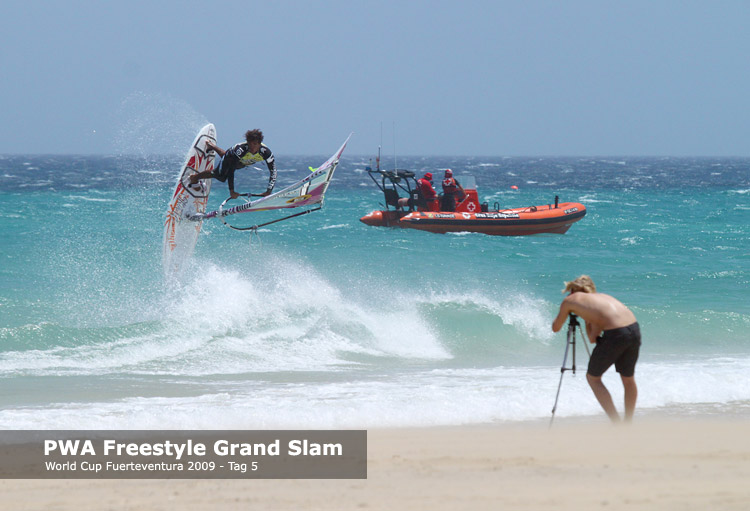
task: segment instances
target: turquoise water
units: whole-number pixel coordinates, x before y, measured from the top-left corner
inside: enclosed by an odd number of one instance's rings
[[[564,282],[586,272],[601,290],[622,299],[637,315],[645,338],[637,371],[642,411],[714,405],[718,410],[750,399],[750,188],[750,159],[601,158],[399,158],[399,167],[434,172],[447,167],[477,176],[480,199],[510,207],[565,201],[583,202],[589,213],[563,236],[493,237],[476,234],[438,234],[364,226],[358,218],[381,205],[382,197],[363,170],[369,158],[344,155],[322,211],[262,229],[257,236],[231,231],[215,220],[205,222],[189,271],[179,290],[169,289],[161,278],[162,219],[181,157],[132,158],[37,156],[0,158],[0,240],[0,428],[166,428],[359,427],[448,424],[525,420],[549,416],[560,374],[566,334],[550,332]],[[587,357],[581,340],[578,352],[578,376],[566,376],[557,417],[601,414],[583,378]],[[328,156],[278,157],[280,185],[293,182]],[[268,172],[246,171],[238,180],[239,190],[263,190]],[[226,195],[225,186],[217,182],[208,207],[216,208]],[[613,369],[604,378],[618,401],[622,396]]]

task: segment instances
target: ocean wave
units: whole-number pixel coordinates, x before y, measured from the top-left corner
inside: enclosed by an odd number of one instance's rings
[[[560,365],[542,365],[533,367],[498,366],[489,368],[433,369],[388,374],[380,377],[354,377],[350,374],[338,379],[283,379],[271,384],[254,381],[216,381],[200,386],[193,384],[189,396],[184,390],[176,395],[169,395],[188,383],[157,381],[141,387],[142,395],[99,400],[63,400],[43,405],[7,406],[0,410],[0,429],[310,429],[396,427],[401,426],[440,426],[548,419],[559,383],[560,392],[556,415],[557,421],[585,416],[605,417],[584,378],[566,372],[560,385]],[[750,401],[750,382],[746,377],[750,364],[750,359],[725,357],[666,363],[640,362],[637,367],[639,397],[636,415],[678,407],[684,415],[712,404],[719,411]],[[603,379],[620,411],[624,393],[618,375],[611,369]]]
[[[451,357],[422,318],[413,308],[381,309],[351,302],[309,267],[280,257],[268,263],[263,274],[224,269],[213,265],[162,303],[149,305],[161,309],[162,319],[146,331],[139,331],[134,335],[116,330],[81,329],[77,333],[83,340],[76,345],[56,342],[57,337],[47,330],[47,350],[37,338],[28,340],[41,350],[4,352],[0,358],[0,374],[104,374],[123,371],[139,374],[174,374],[189,375],[292,371],[327,370],[338,365],[350,365],[358,355],[412,359],[443,359]]]
[[[525,294],[506,293],[499,297],[480,292],[453,293],[391,289],[392,301],[352,295],[323,278],[313,267],[277,253],[255,269],[221,267],[200,261],[193,268],[201,268],[185,286],[138,306],[153,312],[128,325],[64,327],[46,323],[0,332],[5,348],[0,354],[0,374],[73,375],[96,375],[117,373],[191,376],[258,372],[331,371],[387,358],[398,362],[451,360],[459,365],[477,360],[474,351],[500,353],[504,345],[513,345],[513,352],[522,357],[526,346],[545,347],[553,337],[549,327],[549,303]],[[99,311],[100,316],[118,318],[124,304],[120,301],[104,306],[114,308],[110,313]]]

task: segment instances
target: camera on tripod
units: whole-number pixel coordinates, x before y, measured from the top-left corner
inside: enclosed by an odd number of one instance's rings
[[[569,313],[568,323],[569,325],[569,329],[571,328],[580,327],[580,324],[577,317],[574,313]]]
[[[576,329],[582,329],[577,317],[574,313],[569,313],[568,321],[567,342],[563,362],[561,368],[561,373],[555,401],[552,411],[552,416],[550,422],[550,428],[553,422],[558,403],[561,388],[565,371],[571,371],[575,376],[576,368],[576,336],[575,338]],[[566,367],[569,351],[572,351],[571,367]],[[589,347],[585,344],[586,350],[590,357]]]

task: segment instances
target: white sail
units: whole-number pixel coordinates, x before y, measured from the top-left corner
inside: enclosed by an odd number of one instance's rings
[[[325,193],[343,152],[351,136],[351,134],[337,151],[324,163],[305,178],[279,191],[268,196],[226,209],[222,206],[218,210],[203,214],[193,215],[190,219],[199,220],[217,217],[224,217],[235,214],[291,208],[310,207],[323,203]]]

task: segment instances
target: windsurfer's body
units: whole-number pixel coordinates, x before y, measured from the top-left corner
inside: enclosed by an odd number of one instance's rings
[[[199,179],[214,178],[222,182],[227,181],[230,195],[233,200],[240,196],[234,189],[234,171],[264,160],[270,172],[267,189],[261,196],[270,195],[275,185],[277,173],[273,152],[263,143],[263,133],[257,129],[247,131],[245,135],[246,141],[235,145],[225,151],[209,141],[206,145],[209,150],[214,149],[220,158],[221,158],[212,171],[206,171],[192,175],[190,179],[191,184],[196,183]]]

